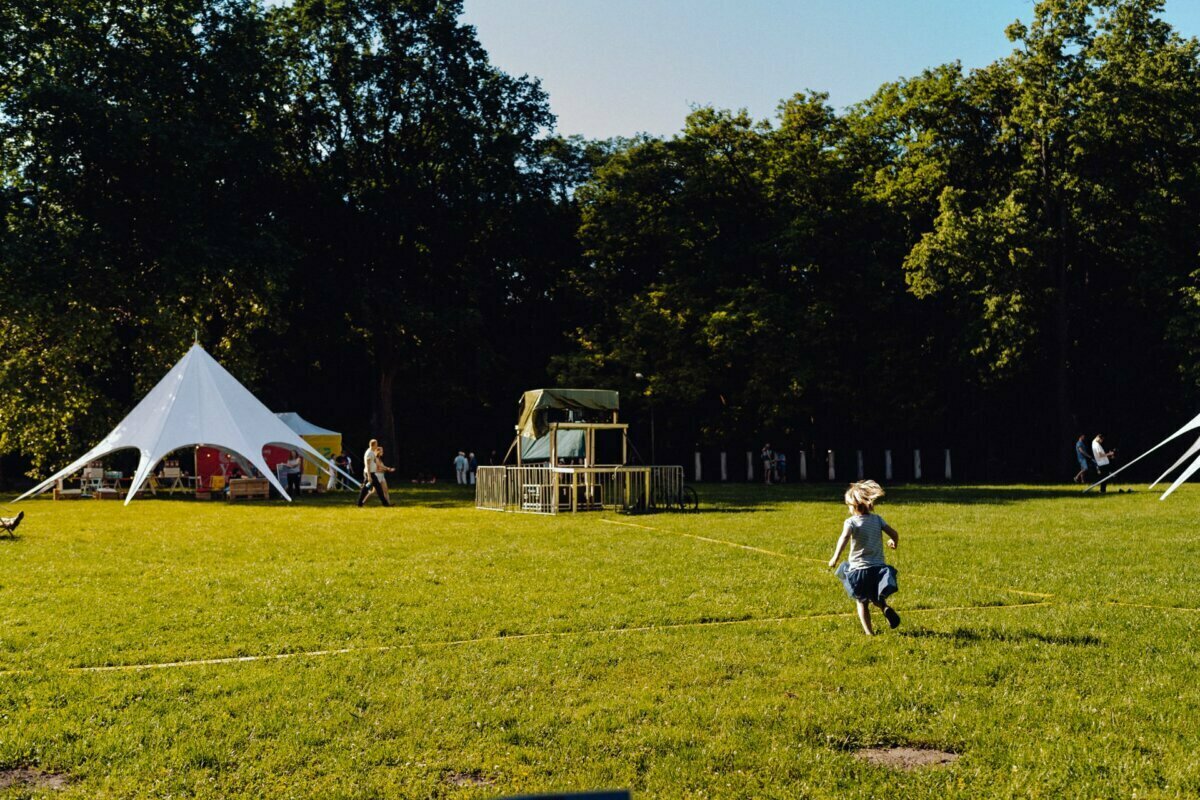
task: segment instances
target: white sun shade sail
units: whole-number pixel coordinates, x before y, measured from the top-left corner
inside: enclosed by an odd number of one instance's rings
[[[1200,428],[1200,414],[1185,425],[1158,444],[1112,473],[1088,487],[1085,491],[1089,491],[1093,488],[1111,480],[1126,469],[1170,442],[1186,433]],[[1169,496],[1180,485],[1198,471],[1200,471],[1200,455],[1187,466],[1160,498],[1162,500]],[[1191,456],[1200,451],[1200,439],[1180,458],[1150,485],[1151,489],[1165,479],[1168,474],[1177,468]]]
[[[125,502],[129,502],[142,487],[156,464],[172,451],[185,447],[201,445],[227,450],[253,465],[287,500],[291,499],[263,458],[264,445],[278,445],[296,450],[326,472],[338,469],[256,398],[198,344],[194,344],[184,356],[127,416],[98,444],[84,455],[17,499],[21,500],[47,490],[57,481],[74,473],[91,461],[123,449],[137,449],[141,457]]]
[[[290,428],[298,434],[302,436],[341,436],[339,432],[327,429],[314,424],[305,419],[299,414],[295,412],[277,412],[276,416],[282,420]]]

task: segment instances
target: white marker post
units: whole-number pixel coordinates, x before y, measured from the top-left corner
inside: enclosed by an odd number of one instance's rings
[[[697,482],[701,482],[702,478],[701,455],[700,451],[696,451],[694,455],[694,480]]]
[[[806,452],[802,450],[799,454],[799,472],[801,481],[807,481],[808,477],[807,470]]]
[[[856,453],[857,480],[863,480],[865,474],[864,471],[864,459],[862,450],[857,450]]]
[[[885,480],[890,482],[893,478],[893,470],[892,451],[889,449],[885,449]]]
[[[920,449],[914,449],[913,454],[914,476],[914,480],[921,480],[922,476],[921,459]]]
[[[727,453],[723,450],[720,454],[720,478],[722,482],[728,481],[727,457]]]
[[[948,482],[952,481],[952,474],[951,453],[948,447],[944,452],[944,476],[946,481]]]
[[[832,481],[836,480],[835,473],[835,455],[833,450],[827,450],[828,480]]]
[[[754,481],[753,452],[747,450],[746,455],[746,469],[747,481]]]

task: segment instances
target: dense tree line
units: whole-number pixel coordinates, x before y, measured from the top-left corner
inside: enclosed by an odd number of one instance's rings
[[[1193,411],[1200,394],[1200,45],[1169,28],[1157,0],[1044,0],[1009,31],[1012,55],[976,71],[949,64],[888,85],[841,114],[819,92],[794,95],[766,122],[735,111],[699,107],[676,136],[599,142],[556,137],[547,97],[535,79],[509,76],[491,65],[455,0],[304,0],[267,6],[257,0],[73,0],[68,4],[15,0],[0,6],[0,274],[8,303],[0,322],[0,448],[40,472],[99,437],[197,337],[277,410],[296,409],[356,440],[378,434],[408,472],[440,467],[458,447],[504,451],[520,390],[552,382],[618,388],[641,425],[654,407],[661,462],[699,446],[742,448],[764,437],[793,448],[955,447],[968,477],[1052,476],[1068,468],[1073,433],[1103,428],[1136,446]]]

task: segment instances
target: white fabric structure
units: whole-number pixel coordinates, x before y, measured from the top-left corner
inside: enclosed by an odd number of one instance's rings
[[[341,436],[340,432],[323,428],[308,421],[295,412],[277,412],[276,416],[292,430],[300,436]]]
[[[21,500],[49,489],[55,482],[76,472],[89,462],[122,449],[139,450],[140,460],[125,501],[129,502],[143,486],[155,465],[170,452],[184,447],[202,445],[226,450],[254,466],[287,500],[291,499],[263,458],[263,445],[275,444],[296,450],[326,472],[338,469],[257,399],[197,343],[186,354],[126,417],[98,444],[84,455],[17,499]]]
[[[1139,456],[1104,478],[1088,487],[1085,491],[1089,491],[1114,477],[1143,458],[1186,433],[1200,429],[1200,414],[1188,423],[1154,447]],[[1159,499],[1163,500],[1178,488],[1185,481],[1200,470],[1200,456],[1198,456],[1183,471]],[[1187,459],[1200,452],[1200,437],[1171,467],[1169,467],[1148,487],[1152,489],[1165,479],[1167,475],[1184,463]]]

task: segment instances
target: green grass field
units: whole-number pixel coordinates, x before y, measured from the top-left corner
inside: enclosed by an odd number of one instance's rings
[[[456,487],[399,489],[400,508],[358,510],[345,498],[233,506],[180,500],[30,502],[19,539],[0,543],[0,769],[31,765],[71,777],[65,790],[14,788],[0,796],[272,798],[480,798],[527,792],[627,786],[640,798],[1197,797],[1200,785],[1200,570],[1195,546],[1200,490],[1189,485],[1161,504],[1154,492],[1082,498],[1074,487],[892,488],[879,510],[900,533],[900,629],[866,639],[840,586],[825,566],[845,515],[838,487],[701,487],[701,513],[547,518],[478,511]],[[875,745],[935,746],[962,756],[948,767],[901,772],[860,762],[854,750]]]

